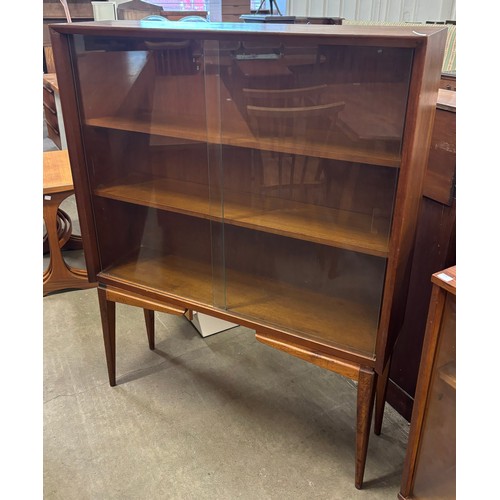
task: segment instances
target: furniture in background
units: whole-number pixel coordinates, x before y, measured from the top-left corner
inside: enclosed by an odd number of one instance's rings
[[[246,0],[222,0],[221,5],[221,13],[223,22],[233,23],[237,23],[241,22],[240,17],[245,14],[248,14],[250,10],[250,2]]]
[[[163,12],[163,8],[160,6],[140,0],[132,0],[127,2],[121,3],[117,6],[117,20],[140,20],[150,15],[161,15]]]
[[[436,106],[436,115],[433,125],[431,143],[426,176],[423,194],[428,198],[440,202],[445,205],[449,206],[453,205],[456,193],[455,191],[456,159],[456,92],[439,88]]]
[[[341,25],[344,18],[340,17],[316,17],[310,16],[304,17],[298,16],[295,20],[296,23],[305,24],[314,24],[337,25]]]
[[[47,132],[49,137],[59,149],[67,149],[66,138],[59,91],[56,74],[55,73],[43,74],[43,105],[45,121],[47,125]]]
[[[116,2],[112,1],[92,1],[93,16],[95,21],[113,20],[117,20],[117,6]]]
[[[79,210],[90,279],[97,283],[110,386],[116,385],[115,308],[118,302],[144,308],[149,347],[154,349],[154,310],[181,315],[196,311],[251,328],[260,342],[357,381],[355,487],[362,487],[375,396],[375,433],[380,433],[390,356],[404,317],[413,248],[439,82],[447,30],[437,27],[378,29],[347,28],[336,34],[330,27],[283,26],[166,23],[162,26],[131,21],[127,26],[112,21],[103,25],[92,23],[53,26],[52,37]],[[173,43],[182,44],[184,65],[158,65],[163,48],[170,52]],[[261,71],[264,63],[268,70],[287,68],[287,79],[279,81]],[[241,61],[256,64],[258,78],[253,77],[250,63],[243,73],[238,67]],[[255,123],[261,115],[271,117],[267,124]]]
[[[456,91],[456,73],[442,73],[440,88],[447,90]]]
[[[63,248],[78,249],[82,247],[81,237],[73,234],[72,221],[68,214],[60,208],[62,202],[74,193],[68,150],[48,151],[43,153],[43,215],[46,233],[44,239],[47,243],[49,254],[49,264],[43,275],[43,295],[67,289],[84,289],[96,287],[96,283],[89,283],[86,270],[71,267],[65,262],[62,252]]]
[[[429,307],[425,337],[411,422],[408,446],[405,461],[401,487],[398,497],[402,500],[423,498],[456,499],[456,265],[432,275],[432,294]]]
[[[64,7],[60,0],[43,0],[43,73],[55,73],[55,69],[48,27],[49,24],[60,23],[67,23],[67,15]],[[68,7],[72,22],[91,21],[93,20],[92,0],[73,0],[68,3]]]
[[[387,400],[401,415],[410,420],[417,381],[420,357],[426,326],[427,309],[432,289],[431,281],[426,278],[439,270],[452,266],[456,261],[456,92],[448,90],[439,89],[426,172],[411,269],[410,283],[404,321],[393,353],[388,387]]]
[[[202,17],[208,20],[209,18],[209,11],[202,11],[194,10],[190,11],[188,10],[180,11],[168,10],[164,10],[161,15],[167,19],[171,21],[178,21],[185,18],[194,16],[198,17]]]
[[[445,56],[443,62],[442,74],[440,88],[447,90],[456,91],[456,27],[455,23],[451,21],[447,21],[446,24],[448,31],[447,41],[445,51]]]
[[[254,14],[245,14],[240,16],[240,18],[243,22],[252,23],[268,23],[291,24],[314,24],[337,25],[341,25],[343,18],[337,17],[302,17],[296,16],[276,15],[256,13]]]

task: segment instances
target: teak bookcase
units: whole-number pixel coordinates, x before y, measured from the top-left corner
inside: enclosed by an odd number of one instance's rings
[[[380,434],[390,356],[403,316],[415,230],[441,72],[447,28],[424,26],[420,28],[208,23],[172,23],[123,21],[53,25],[51,33],[89,276],[97,282],[110,385],[115,386],[115,302],[144,308],[150,349],[154,349],[153,310],[181,315],[197,311],[255,329],[258,341],[358,381],[355,486],[362,485],[375,394],[375,433]]]

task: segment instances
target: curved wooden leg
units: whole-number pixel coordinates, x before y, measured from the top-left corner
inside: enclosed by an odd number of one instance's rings
[[[389,377],[390,365],[390,358],[386,365],[382,374],[377,377],[376,397],[375,402],[374,430],[375,435],[380,435],[382,426],[385,404],[388,381]]]
[[[65,250],[79,250],[83,249],[83,244],[81,235],[73,234],[72,234],[67,242],[64,247]]]
[[[372,369],[361,367],[359,373],[357,395],[357,416],[356,441],[355,488],[361,489],[363,481],[369,438],[375,392],[376,373]]]
[[[86,289],[96,287],[95,283],[89,282],[86,270],[73,268],[66,263],[63,257],[61,250],[71,238],[72,226],[70,217],[63,211],[59,209],[59,206],[73,191],[64,191],[59,193],[53,193],[49,196],[44,196],[43,207],[43,216],[47,232],[45,241],[48,245],[49,251],[49,261],[47,269],[43,274],[43,296],[53,292],[68,289]]]
[[[103,335],[106,357],[109,381],[111,386],[116,386],[116,344],[115,340],[116,324],[116,306],[115,302],[107,300],[106,291],[105,289],[98,287],[98,295]]]
[[[56,224],[56,229],[59,240],[59,244],[60,248],[66,248],[72,238],[71,231],[72,233],[72,222],[68,214],[61,209],[57,207]],[[43,238],[43,255],[47,254],[50,250],[49,246],[47,226],[46,229],[46,233]]]
[[[155,339],[154,316],[154,310],[143,309],[144,313],[145,320],[149,347],[153,351],[155,348]]]

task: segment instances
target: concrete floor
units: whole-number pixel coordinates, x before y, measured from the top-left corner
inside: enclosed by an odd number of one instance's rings
[[[186,318],[156,313],[157,345],[155,352],[148,349],[142,310],[117,304],[117,387],[111,388],[108,383],[96,289],[55,293],[43,298],[44,368],[44,467],[43,474],[44,500],[139,499],[287,500],[397,499],[410,425],[387,404],[381,437],[371,434],[363,491],[354,489],[354,462],[356,386],[354,382],[258,343],[252,331],[241,326],[203,339]],[[69,199],[66,208],[75,219],[74,200]],[[73,265],[82,255],[72,254]],[[52,149],[47,138],[44,143],[45,150]]]

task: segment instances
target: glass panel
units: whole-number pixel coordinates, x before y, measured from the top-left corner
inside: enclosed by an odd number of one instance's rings
[[[209,189],[212,235],[212,267],[213,305],[224,310],[226,304],[224,234],[223,214],[224,206],[223,177],[224,173],[221,162],[222,157],[221,104],[221,89],[219,69],[220,65],[219,50],[219,41],[215,40],[204,41],[204,62],[203,69],[205,76],[205,93],[207,122]]]
[[[208,146],[204,73],[203,68],[203,43],[190,40],[169,39],[153,40],[74,36],[74,61],[80,85],[80,109],[85,124],[83,132],[97,225],[98,245],[104,272],[113,277],[138,283],[152,288],[207,304],[213,304],[212,267],[212,219],[221,220],[221,214],[210,201],[208,163],[213,154]]]
[[[100,258],[106,274],[222,308],[240,315],[373,355],[385,273],[391,222],[398,176],[412,49],[318,45],[296,42],[294,37],[212,40],[119,38],[74,36],[74,62],[80,85],[80,109],[85,125],[83,132],[94,206],[97,213]]]
[[[422,432],[422,439],[419,452],[413,491],[416,499],[428,499],[451,500],[456,498],[456,348],[456,296],[448,293],[443,317],[438,348],[431,378],[429,400]]]
[[[220,112],[221,174],[223,185],[226,308],[234,313],[370,355],[374,352],[385,274],[391,223],[401,155],[401,148],[413,50],[396,48],[307,44],[298,38],[280,36],[221,43],[215,64],[220,83]]]

